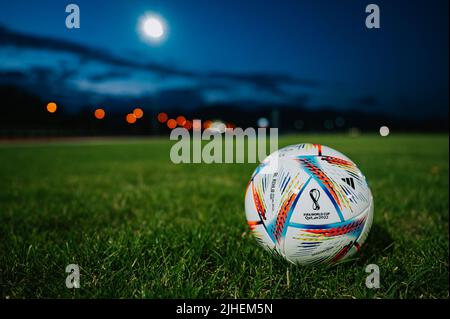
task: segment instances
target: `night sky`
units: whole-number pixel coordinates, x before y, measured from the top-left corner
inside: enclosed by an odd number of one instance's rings
[[[448,10],[448,1],[249,1],[173,1],[112,0],[106,1],[74,1],[81,9],[81,28],[69,30],[65,25],[65,1],[34,1],[16,0],[0,2],[0,83],[20,84],[48,99],[58,98],[75,107],[82,104],[99,103],[107,99],[119,98],[123,100],[144,96],[158,96],[158,101],[167,105],[185,103],[187,107],[216,102],[236,102],[242,106],[275,103],[288,103],[310,108],[326,107],[340,109],[358,108],[400,115],[448,114]],[[137,31],[138,18],[147,12],[154,12],[164,18],[168,28],[167,38],[160,44],[150,44],[142,41]],[[381,29],[366,29],[365,24],[365,6],[370,3],[379,4],[381,11]]]

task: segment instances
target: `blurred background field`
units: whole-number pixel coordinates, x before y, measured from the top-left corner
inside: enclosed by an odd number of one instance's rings
[[[68,15],[65,6],[50,0],[35,2],[17,0],[12,3],[0,2],[0,97],[0,138],[139,135],[167,136],[179,116],[185,118],[174,125],[190,127],[192,120],[215,121],[242,128],[262,126],[278,127],[282,134],[327,133],[346,133],[350,130],[372,134],[384,125],[396,132],[431,132],[448,133],[449,77],[448,0],[378,1],[383,21],[379,29],[366,28],[367,3],[362,0],[347,2],[329,0],[311,1],[191,1],[175,0],[169,2],[130,0],[111,0],[106,7],[101,1],[78,0],[80,28],[69,28],[65,22]],[[157,20],[161,27],[161,38],[155,39],[145,26],[149,19]],[[420,23],[404,24],[412,17],[420,17]],[[101,7],[102,17],[97,16]],[[165,113],[163,119],[156,116]]]
[[[244,191],[256,164],[172,164],[168,155],[173,142],[163,138],[120,139],[77,141],[0,143],[0,293],[2,298],[48,297],[216,298],[449,298],[448,273],[449,161],[448,134],[392,134],[387,137],[368,135],[321,134],[317,135],[288,135],[280,138],[279,147],[304,142],[321,143],[341,151],[355,161],[368,179],[375,201],[374,225],[362,253],[353,260],[337,266],[308,268],[295,266],[273,257],[262,249],[249,234],[244,212]],[[65,287],[65,268],[70,262],[81,266],[81,289],[70,290]],[[365,287],[365,266],[371,263],[379,265],[381,272],[381,289],[371,291]]]

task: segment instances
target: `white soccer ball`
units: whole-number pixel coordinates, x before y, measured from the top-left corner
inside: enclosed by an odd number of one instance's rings
[[[246,217],[251,230],[261,245],[268,250],[275,251],[291,262],[301,264],[335,263],[349,257],[359,250],[367,237],[373,220],[373,199],[365,177],[349,158],[333,149],[317,144],[298,144],[283,148],[269,155],[255,170],[247,187],[245,198]]]

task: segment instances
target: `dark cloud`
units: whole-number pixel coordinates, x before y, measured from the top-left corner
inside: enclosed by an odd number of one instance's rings
[[[285,74],[250,73],[243,74],[241,73],[217,72],[212,72],[207,74],[207,77],[212,78],[219,78],[234,81],[245,83],[259,89],[267,91],[275,95],[286,95],[282,87],[285,85],[306,87],[313,88],[318,86],[317,82],[312,80],[296,78]]]
[[[42,84],[45,83],[49,83],[54,78],[55,72],[52,68],[39,66],[34,66],[29,69],[29,75],[31,78],[32,76],[34,81]]]
[[[233,89],[233,85],[229,83],[225,83],[224,81],[208,80],[202,80],[204,81],[199,81],[199,82],[196,86],[197,89],[203,91],[218,91],[227,92]]]
[[[0,71],[0,81],[3,82],[10,82],[21,81],[27,79],[27,77],[26,73],[22,71],[11,70],[7,70],[5,71]]]
[[[62,61],[59,63],[59,67],[56,73],[57,73],[54,80],[55,81],[60,84],[66,84],[67,81],[75,77],[79,74],[79,68],[77,67],[72,66],[68,63],[66,61]]]
[[[94,60],[116,66],[135,68],[165,75],[182,76],[194,76],[195,73],[174,68],[154,63],[143,63],[132,61],[115,56],[101,50],[78,44],[65,40],[33,35],[12,31],[4,27],[0,26],[0,45],[46,50],[70,53],[78,55],[82,59]]]
[[[35,66],[23,71],[21,70],[5,70],[0,72],[0,80],[3,82],[13,83],[21,85],[28,85],[31,83],[36,83],[40,85],[48,84],[53,76],[54,74],[53,70],[45,67]]]
[[[98,49],[60,39],[27,34],[13,31],[4,27],[0,26],[0,46],[12,46],[18,48],[28,48],[69,53],[77,55],[81,61],[93,60],[113,66],[119,67],[136,69],[142,71],[147,71],[160,76],[187,77],[198,81],[203,84],[208,81],[224,81],[233,82],[233,85],[238,85],[245,84],[250,85],[257,89],[266,91],[275,95],[282,96],[285,94],[283,86],[292,86],[313,88],[318,86],[318,82],[307,79],[302,79],[283,74],[259,73],[248,73],[212,72],[206,74],[190,71],[175,67],[157,63],[133,61],[119,57]],[[93,76],[91,80],[96,81],[107,80],[109,78],[126,76],[126,75],[113,71],[101,75]],[[214,83],[214,85],[220,86],[225,90],[225,85]]]
[[[102,73],[92,75],[88,77],[88,79],[94,82],[99,82],[104,81],[121,78],[125,78],[129,76],[130,74],[126,72],[113,71],[110,71]]]
[[[70,69],[62,65],[58,68],[54,68],[43,66],[32,66],[26,69],[22,70],[9,69],[0,71],[0,79],[2,82],[6,82],[38,87],[47,86],[47,90],[50,87],[57,89],[66,84],[67,80],[78,74],[78,70],[75,68]]]

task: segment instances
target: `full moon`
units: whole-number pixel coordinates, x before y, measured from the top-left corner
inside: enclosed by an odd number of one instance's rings
[[[139,32],[143,40],[155,43],[161,42],[164,38],[166,33],[166,27],[163,19],[155,15],[151,14],[146,14],[140,18],[139,23]]]
[[[159,38],[163,35],[164,31],[162,24],[158,19],[154,18],[147,18],[144,22],[143,26],[143,30],[146,35],[153,38]]]

